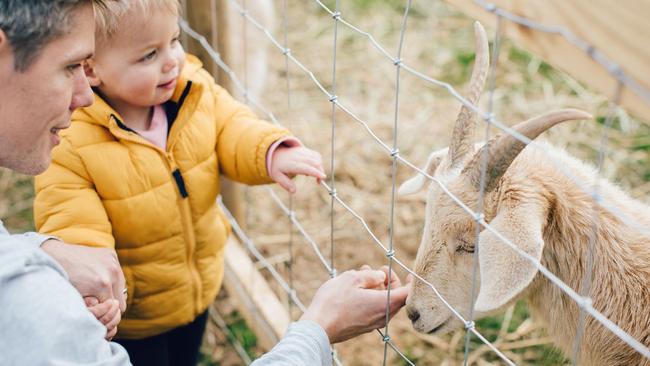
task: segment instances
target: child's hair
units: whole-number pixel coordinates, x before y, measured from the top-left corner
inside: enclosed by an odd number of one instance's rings
[[[153,9],[163,9],[175,12],[180,15],[181,9],[181,5],[179,0],[123,0],[119,1],[111,1],[105,2],[104,6],[96,8],[96,27],[95,31],[96,37],[96,41],[99,43],[107,41],[118,31],[120,22],[128,12],[135,9],[147,13]]]

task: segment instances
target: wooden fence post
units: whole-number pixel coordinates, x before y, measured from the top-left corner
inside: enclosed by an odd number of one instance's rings
[[[263,349],[267,350],[273,347],[283,335],[290,322],[289,314],[237,240],[231,235],[226,246],[224,262],[225,267],[223,284],[230,296],[230,300],[256,334],[259,346]],[[192,28],[208,39],[214,49],[218,51],[223,61],[228,65],[232,64],[232,53],[228,39],[228,17],[233,14],[228,8],[228,0],[182,0],[184,16]],[[224,205],[228,208],[241,227],[245,229],[245,210],[243,188],[240,184],[222,178],[221,193]],[[187,51],[201,58],[205,69],[212,74],[220,85],[233,94],[232,82],[227,74],[214,63],[207,51],[196,41],[188,37],[183,37]]]
[[[228,13],[228,0],[185,0],[185,16],[191,27],[208,39],[214,49],[218,51],[223,61],[227,64],[231,64],[231,52],[227,41]],[[246,223],[243,186],[222,176],[221,194],[225,205],[230,211],[242,228],[246,228]],[[186,44],[187,50],[201,59],[205,68],[214,76],[218,83],[232,94],[232,82],[226,73],[213,62],[209,55],[197,41],[190,39]]]

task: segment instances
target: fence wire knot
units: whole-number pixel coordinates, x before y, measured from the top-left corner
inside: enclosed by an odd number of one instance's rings
[[[289,48],[285,48],[282,53],[286,56],[291,55],[291,49]]]
[[[337,11],[333,13],[332,16],[333,19],[338,21],[341,17],[341,13],[338,11]]]
[[[337,271],[334,267],[329,273],[329,274],[331,278],[335,278],[337,275]]]
[[[382,339],[384,340],[382,341],[387,343],[391,341],[391,339],[389,335],[387,334],[385,335],[384,335]]]
[[[494,113],[490,112],[485,114],[484,120],[491,124],[494,124],[495,122],[495,117]]]
[[[391,154],[391,157],[395,158],[399,157],[399,151],[400,153],[399,148],[398,150],[397,148],[392,150],[390,156]]]
[[[328,192],[330,196],[335,197],[337,197],[337,190],[334,188]]]
[[[613,64],[612,66],[608,68],[608,72],[612,75],[617,79],[619,79],[619,85],[620,83],[620,79],[624,77],[624,73],[621,67],[617,64]]]
[[[393,64],[398,67],[401,67],[403,62],[401,58],[400,58],[393,60]]]
[[[476,222],[480,222],[484,220],[485,218],[485,217],[484,213],[480,212],[479,212],[474,215],[474,219]]]
[[[486,3],[484,7],[488,12],[492,12],[492,13],[496,11],[497,9],[496,5],[493,3]]]
[[[578,303],[578,304],[581,309],[585,309],[585,310],[592,307],[593,301],[591,298],[587,297],[583,297]]]
[[[287,215],[292,221],[295,221],[296,215],[295,211],[292,210],[288,212]]]
[[[467,321],[465,324],[465,329],[469,331],[475,328],[475,322],[473,321]]]
[[[331,102],[335,103],[337,100],[337,95],[333,94],[335,95],[330,95],[329,100]]]
[[[390,250],[386,252],[386,257],[391,258],[393,258],[395,255],[396,254],[394,249],[390,249]]]

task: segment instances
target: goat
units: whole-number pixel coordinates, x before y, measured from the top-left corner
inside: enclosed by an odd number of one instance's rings
[[[536,259],[574,290],[590,297],[595,308],[644,345],[650,345],[650,238],[595,203],[593,198],[557,167],[562,165],[590,189],[596,186],[602,199],[642,227],[650,228],[650,207],[632,199],[616,186],[598,177],[596,170],[558,148],[544,143],[541,149],[530,147],[508,134],[496,136],[482,146],[471,142],[476,123],[474,113],[464,105],[456,121],[449,149],[432,152],[423,171],[444,183],[450,192],[459,198],[474,212],[482,210],[486,221],[519,248]],[[536,267],[505,244],[493,233],[483,228],[448,196],[436,182],[430,182],[427,193],[424,230],[414,267],[416,273],[435,287],[449,304],[466,315],[473,305],[477,318],[499,311],[520,298],[526,298],[532,315],[544,324],[560,349],[571,356],[580,316],[578,304],[540,273]],[[650,365],[650,361],[635,351],[591,316],[584,320],[584,333],[576,361],[581,365]],[[417,331],[425,333],[442,333],[462,324],[425,283],[416,280],[407,299],[407,313]],[[565,109],[547,113],[516,125],[515,130],[532,140],[549,128],[563,121],[592,118],[589,114],[575,109]],[[467,101],[477,104],[488,70],[488,40],[483,28],[478,22],[474,25],[477,51]],[[428,179],[419,174],[400,185],[400,195],[413,193],[423,188]],[[478,256],[477,295],[471,293],[474,251]],[[487,154],[484,197],[479,208],[483,153]],[[586,285],[585,277],[590,268],[587,257],[593,250],[590,287]]]

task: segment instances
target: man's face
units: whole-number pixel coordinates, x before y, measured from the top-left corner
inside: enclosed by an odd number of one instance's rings
[[[85,5],[75,10],[72,17],[73,23],[68,33],[52,41],[43,48],[35,61],[24,72],[14,71],[13,50],[4,34],[0,34],[0,166],[12,169],[25,174],[40,174],[49,166],[51,159],[51,151],[59,142],[58,131],[69,127],[71,114],[75,108],[91,105],[93,99],[92,92],[84,75],[83,62],[94,52],[94,13],[91,5]]]

